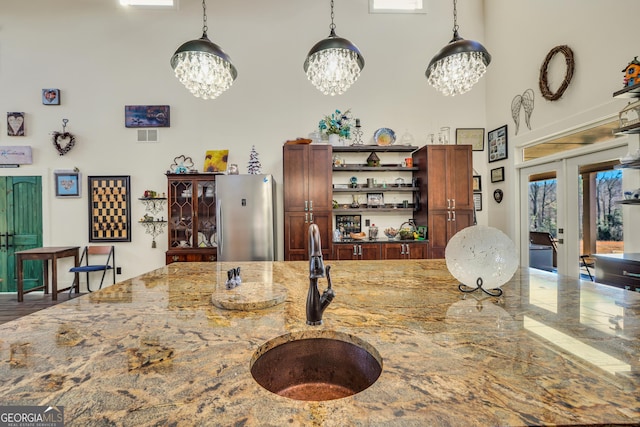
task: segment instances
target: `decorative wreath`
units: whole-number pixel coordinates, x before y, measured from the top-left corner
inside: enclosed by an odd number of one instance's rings
[[[60,132],[54,131],[52,140],[54,145],[59,153],[60,157],[67,153],[72,149],[75,144],[75,137],[71,133],[67,132]],[[59,141],[62,140],[68,140],[69,140],[66,145],[62,146]]]
[[[553,101],[559,99],[570,84],[573,74],[575,65],[573,52],[567,45],[555,46],[549,53],[548,53],[540,70],[540,75],[539,86],[543,97],[548,100]],[[547,77],[547,69],[550,62],[557,53],[562,53],[565,57],[566,67],[566,71],[564,79],[558,90],[554,93],[549,89]]]

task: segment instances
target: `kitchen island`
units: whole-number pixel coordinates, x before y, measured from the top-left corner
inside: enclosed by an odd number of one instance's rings
[[[639,392],[640,336],[640,294],[543,272],[518,270],[499,299],[481,293],[461,294],[443,259],[383,261],[325,261],[330,266],[336,298],[326,310],[322,326],[307,326],[304,319],[309,267],[307,262],[221,263],[175,263],[0,326],[0,405],[41,405],[64,406],[65,426],[149,426],[153,425],[268,426],[483,426],[640,424]],[[249,360],[261,345],[277,336],[325,330],[355,336],[373,346],[383,359],[383,371],[375,384],[348,398],[317,402],[291,400],[266,391],[252,379]],[[286,287],[286,299],[275,306],[247,311],[222,310],[211,303],[212,294],[224,291],[227,269],[241,265],[244,283],[273,283]]]

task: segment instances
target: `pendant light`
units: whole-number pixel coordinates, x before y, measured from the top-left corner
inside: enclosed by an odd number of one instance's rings
[[[200,39],[188,41],[180,46],[173,55],[170,62],[176,76],[180,81],[194,96],[212,100],[231,87],[237,76],[237,70],[226,53],[217,45],[209,40],[207,36],[207,20],[205,0],[202,0],[203,14],[203,34]]]
[[[491,56],[481,44],[475,41],[462,39],[458,34],[457,15],[457,0],[453,0],[454,16],[453,39],[433,57],[426,70],[426,76],[430,85],[447,96],[465,93],[475,85],[484,74],[491,60]]]
[[[304,70],[308,78],[314,86],[326,95],[342,94],[357,80],[364,65],[364,59],[359,50],[353,43],[336,35],[334,20],[334,0],[331,0],[331,16],[330,35],[317,43],[310,50],[304,63]]]

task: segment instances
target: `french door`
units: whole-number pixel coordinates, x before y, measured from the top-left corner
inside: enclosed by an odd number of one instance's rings
[[[520,243],[521,265],[529,268],[531,253],[529,245],[530,241],[530,231],[534,230],[536,226],[545,226],[553,233],[557,249],[557,263],[556,270],[558,274],[580,278],[580,224],[582,220],[580,209],[584,202],[580,198],[580,170],[589,165],[597,164],[617,159],[624,156],[628,150],[628,146],[624,145],[590,153],[578,155],[569,155],[565,158],[533,166],[521,168],[519,176],[520,206]],[[531,197],[531,181],[542,182],[555,176],[555,217],[546,216],[545,224],[536,223],[535,214]]]
[[[41,176],[0,176],[0,292],[17,292],[15,257],[15,252],[42,246],[42,189]],[[30,289],[42,285],[42,261],[26,261],[24,267],[24,289]]]
[[[520,223],[520,243],[521,265],[526,267],[540,265],[544,269],[556,271],[560,274],[566,274],[566,255],[564,251],[565,235],[564,219],[565,215],[565,182],[564,161],[560,160],[520,169]],[[548,250],[537,246],[530,246],[530,233],[533,231],[549,233],[553,242]],[[532,262],[534,257],[536,261]]]

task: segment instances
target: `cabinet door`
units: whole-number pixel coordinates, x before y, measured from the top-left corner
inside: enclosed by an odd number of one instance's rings
[[[381,259],[381,251],[380,244],[376,243],[364,243],[359,245],[360,247],[359,249],[360,259],[365,260],[377,260]]]
[[[450,222],[450,230],[448,240],[456,233],[461,230],[472,225],[474,220],[473,210],[467,210],[455,209],[455,220]]]
[[[283,148],[283,179],[284,191],[283,195],[284,201],[284,210],[292,212],[303,212],[308,210],[308,196],[309,176],[307,168],[309,161],[309,153],[307,145],[285,145]]]
[[[435,211],[437,212],[430,211],[428,219],[429,223],[428,227],[429,239],[429,254],[431,258],[444,258],[445,249],[448,241],[449,235],[450,211]]]
[[[413,244],[407,244],[405,248],[405,257],[408,259],[428,259],[428,245],[424,243],[415,243]]]
[[[315,212],[311,213],[305,212],[286,212],[284,220],[284,227],[285,261],[292,261],[309,260],[309,254],[308,242],[309,238],[309,228],[312,219],[319,229],[322,247],[323,258],[330,259],[331,249],[330,227],[331,215],[327,212]]]
[[[358,246],[360,245],[353,243],[355,244],[344,244],[334,245],[334,249],[333,254],[335,260],[355,260],[359,258],[358,251]]]
[[[472,154],[471,147],[466,145],[448,147],[449,149],[447,161],[447,197],[452,200],[452,208],[458,210],[473,209],[472,180],[473,171],[472,166]]]
[[[285,261],[295,261],[308,260],[308,213],[300,212],[290,212],[285,214],[284,223],[284,227]]]
[[[310,211],[331,211],[332,207],[332,150],[330,145],[309,145],[308,165],[308,198]]]
[[[450,209],[451,206],[450,197],[447,190],[447,183],[450,165],[448,165],[448,151],[446,146],[429,146],[427,152],[427,198],[427,206],[429,211]]]
[[[386,243],[382,245],[382,259],[401,259],[405,258],[405,243]]]

